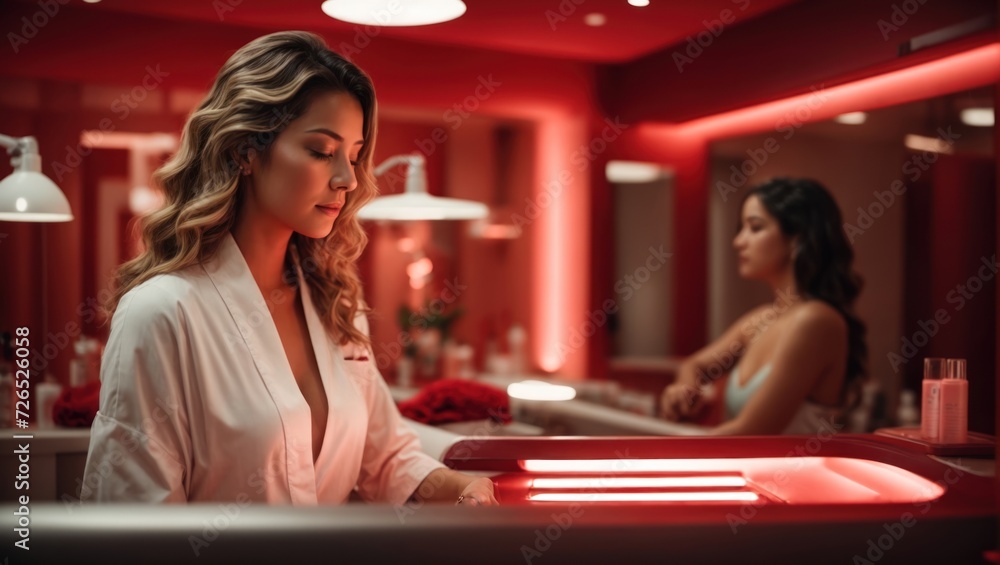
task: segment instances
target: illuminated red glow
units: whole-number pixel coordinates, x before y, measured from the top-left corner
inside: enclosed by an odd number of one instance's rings
[[[538,478],[532,480],[532,488],[539,490],[550,489],[598,489],[621,488],[691,488],[724,487],[741,488],[747,485],[746,479],[736,475],[721,475],[715,476],[655,477],[604,477]]]
[[[584,311],[586,303],[585,285],[567,277],[572,273],[582,274],[587,272],[585,248],[589,239],[585,193],[574,188],[585,185],[584,172],[568,166],[569,156],[574,150],[570,141],[581,127],[572,120],[554,117],[541,122],[538,132],[539,179],[532,203],[539,210],[535,228],[537,235],[533,260],[536,301],[533,329],[534,353],[538,366],[547,373],[569,368],[569,376],[577,376],[573,369],[583,368],[578,359],[570,359],[572,352],[574,358],[580,358],[578,349],[567,345],[571,329],[582,322],[579,315],[572,314]],[[565,367],[575,361],[578,367]]]
[[[757,501],[760,496],[748,488],[746,479],[738,475],[700,475],[702,476],[642,477],[592,477],[536,478],[532,480],[528,500],[534,502],[734,502],[738,501],[749,502]],[[700,491],[690,489],[714,489]]]
[[[904,103],[992,83],[1000,79],[1000,44],[995,43],[961,53],[893,72],[804,94],[677,124],[637,124],[635,128],[643,139],[669,147],[704,146],[706,140],[735,135],[776,129],[782,122],[793,125],[830,119],[847,112],[867,110]],[[539,367],[548,372],[563,371],[566,360],[563,353],[567,336],[577,320],[571,320],[571,314],[580,310],[585,301],[576,285],[567,285],[566,273],[586,273],[585,258],[568,250],[566,246],[572,241],[586,241],[586,227],[572,220],[582,216],[564,192],[564,196],[542,213],[533,264],[535,289],[534,358]],[[570,123],[553,117],[542,121],[538,137],[540,172],[539,187],[558,180],[558,164],[564,164],[567,152],[565,127]]]
[[[532,502],[694,502],[753,502],[758,500],[759,496],[755,493],[746,491],[724,492],[623,492],[611,493],[607,492],[593,493],[530,493],[528,499]]]
[[[623,499],[615,496],[663,495],[676,493],[628,493],[612,492],[616,488],[627,488],[628,481],[612,487],[614,479],[639,479],[636,474],[671,473],[687,473],[686,477],[659,477],[655,478],[711,481],[719,478],[720,472],[745,477],[746,487],[738,493],[766,493],[769,498],[791,504],[872,504],[925,502],[940,498],[946,492],[942,486],[901,468],[875,461],[842,457],[765,457],[759,458],[674,459],[557,460],[524,460],[519,463],[525,471],[543,473],[563,473],[612,474],[600,476],[597,487],[567,486],[593,484],[594,477],[543,477],[549,481],[574,478],[581,482],[551,488],[593,488],[599,492],[555,493],[585,497],[577,500],[595,500],[594,496],[600,494],[599,500],[622,502],[640,500],[635,498]],[[529,500],[557,500],[552,498],[535,498],[543,493],[531,493]],[[649,501],[671,501],[669,497],[641,499]],[[531,483],[534,489],[541,490],[537,483],[544,478],[538,477]],[[679,486],[669,487],[663,486],[649,488],[683,488]],[[541,485],[557,485],[561,483],[543,483]]]
[[[570,378],[580,377],[585,370],[579,347],[568,346],[574,328],[582,328],[587,305],[585,285],[578,282],[588,271],[588,256],[581,244],[589,239],[587,200],[583,190],[588,186],[583,171],[571,167],[574,139],[587,143],[585,131],[578,131],[581,122],[538,107],[539,119],[536,156],[538,164],[535,194],[536,204],[546,187],[558,186],[563,192],[544,208],[533,226],[531,335],[533,360],[545,372],[559,372]],[[1000,80],[1000,43],[994,43],[932,61],[865,79],[826,88],[821,85],[811,92],[693,120],[679,124],[638,123],[631,126],[637,143],[667,148],[678,153],[678,161],[703,159],[709,140],[730,136],[767,131],[830,119],[842,114],[896,105],[994,83]],[[575,177],[565,187],[557,180],[563,172]]]
[[[827,120],[848,112],[862,111],[902,104],[995,83],[1000,79],[1000,43],[994,43],[960,53],[892,72],[827,88],[820,85],[807,94],[803,94],[718,114],[674,125],[648,125],[669,135],[690,138],[710,139],[778,129],[783,126],[793,127],[805,123]]]

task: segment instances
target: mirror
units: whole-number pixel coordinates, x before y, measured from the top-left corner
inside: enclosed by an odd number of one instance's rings
[[[619,305],[612,329],[612,354],[617,364],[656,362],[672,354],[673,311],[669,298],[672,294],[673,266],[669,259],[675,244],[670,222],[664,219],[675,217],[672,171],[656,164],[613,160],[606,165],[606,175],[613,195],[614,217],[614,267],[612,287]]]
[[[715,337],[750,308],[773,298],[765,285],[739,279],[732,245],[744,190],[774,176],[811,177],[828,187],[840,204],[845,231],[855,251],[855,268],[867,281],[855,309],[868,326],[869,375],[880,388],[880,396],[872,399],[869,429],[897,424],[897,404],[902,390],[919,391],[924,356],[967,357],[971,392],[969,400],[970,430],[992,433],[994,424],[995,277],[990,268],[996,254],[996,168],[992,114],[994,106],[993,86],[977,89],[792,128],[720,140],[711,145],[709,211],[709,332]],[[778,151],[765,150],[769,138],[778,141]]]

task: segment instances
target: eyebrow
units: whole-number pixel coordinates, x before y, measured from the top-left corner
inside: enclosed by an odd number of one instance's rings
[[[307,133],[322,133],[338,141],[342,142],[345,140],[342,136],[335,132],[326,128],[314,128],[316,129],[307,130]],[[356,142],[355,145],[363,145],[365,141],[363,139]]]

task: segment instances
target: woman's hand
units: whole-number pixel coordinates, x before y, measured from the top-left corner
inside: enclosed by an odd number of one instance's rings
[[[486,477],[478,477],[471,481],[461,493],[455,505],[472,506],[494,506],[499,504],[495,497],[494,484],[492,480]]]
[[[666,387],[661,397],[660,413],[663,418],[670,421],[676,421],[694,419],[701,413],[706,404],[704,396],[700,387],[690,385],[682,383],[674,383]]]

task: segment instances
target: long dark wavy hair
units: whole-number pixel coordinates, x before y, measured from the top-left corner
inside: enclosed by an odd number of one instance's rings
[[[784,236],[795,238],[796,247],[793,253],[793,269],[798,290],[804,298],[821,300],[836,309],[846,320],[848,327],[848,355],[845,380],[840,399],[844,402],[849,391],[855,392],[853,402],[858,400],[859,388],[867,374],[867,361],[866,326],[854,313],[854,303],[863,288],[863,280],[852,268],[854,252],[844,233],[841,212],[836,202],[827,189],[817,181],[809,179],[777,178],[753,188],[745,194],[743,201],[755,195],[767,211],[777,220]]]

